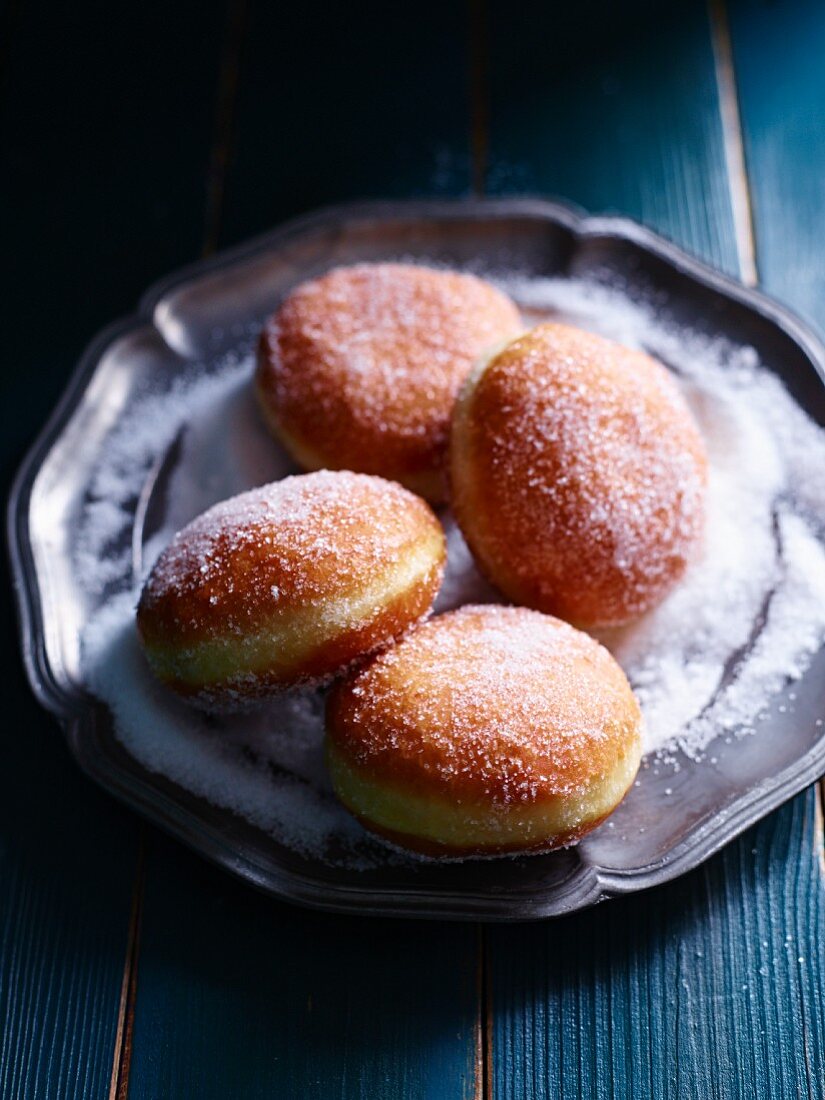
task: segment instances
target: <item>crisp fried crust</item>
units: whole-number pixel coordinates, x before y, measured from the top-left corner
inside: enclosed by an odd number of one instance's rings
[[[323,678],[400,635],[429,610],[440,583],[445,557],[444,534],[426,503],[402,487],[375,477],[327,471],[286,479],[220,503],[180,532],[158,561],[145,586],[138,609],[138,627],[148,658],[158,676],[177,691],[208,706],[225,707],[297,683]]]
[[[522,327],[516,306],[492,285],[476,277],[407,264],[382,263],[340,268],[295,289],[265,326],[259,344],[256,390],[268,426],[305,468],[353,469],[397,480],[437,503],[445,498],[445,458],[451,410],[458,391],[477,357],[490,347],[515,335]]]
[[[461,392],[453,418],[450,467],[452,503],[459,525],[483,573],[509,598],[584,626],[624,624],[655,606],[681,577],[702,536],[707,468],[705,446],[693,417],[670,373],[647,355],[571,327],[547,323],[518,338],[476,367]]]
[[[558,620],[527,609],[487,605],[466,607],[427,622],[333,688],[327,706],[327,754],[338,796],[367,827],[414,850],[435,854],[467,855],[516,851],[544,851],[573,842],[600,822],[621,800],[637,772],[641,751],[639,707],[623,673],[607,651],[587,635]]]

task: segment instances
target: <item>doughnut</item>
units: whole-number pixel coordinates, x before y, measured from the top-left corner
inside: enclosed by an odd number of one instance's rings
[[[207,709],[232,710],[291,685],[323,680],[351,662],[400,636],[428,612],[442,579],[446,547],[441,526],[426,503],[400,486],[372,476],[324,471],[290,477],[218,503],[178,533],[161,555],[144,585],[137,612],[138,632],[152,671],[170,688]]]
[[[444,468],[451,410],[460,386],[481,353],[522,330],[517,307],[493,286],[477,277],[409,264],[365,263],[336,269],[293,290],[265,326],[260,339],[255,384],[260,406],[269,428],[304,469],[349,469],[395,479],[436,504],[445,500],[446,481]]]
[[[450,449],[451,497],[456,519],[481,571],[510,600],[560,617],[585,628],[624,625],[655,606],[680,578],[702,539],[707,469],[705,446],[695,421],[670,372],[646,354],[572,327],[552,323],[536,327],[478,363],[464,385],[454,411]]]
[[[327,701],[326,752],[333,785],[339,798],[366,828],[405,848],[428,855],[461,857],[521,852],[543,852],[575,842],[611,814],[633,782],[641,758],[640,710],[624,674],[607,651],[589,636],[562,621],[525,608],[471,605],[429,620],[334,687]]]

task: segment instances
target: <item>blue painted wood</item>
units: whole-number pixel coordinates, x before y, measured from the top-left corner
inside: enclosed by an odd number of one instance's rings
[[[542,5],[526,0],[490,5],[487,36],[489,45],[488,82],[490,133],[487,160],[487,190],[493,193],[536,192],[566,197],[595,212],[616,211],[637,218],[730,273],[737,269],[722,132],[719,115],[712,44],[705,5],[679,1],[666,7],[644,0],[614,6],[595,0],[582,0],[574,5]]]
[[[30,0],[7,6],[2,18],[13,33],[3,39],[0,101],[3,168],[0,174],[0,300],[3,304],[3,399],[0,403],[0,462],[4,484],[61,390],[81,348],[99,326],[131,308],[148,281],[190,257],[200,244],[203,215],[203,187],[224,18],[223,0],[174,10],[153,1],[125,10],[107,4],[57,5]],[[64,749],[56,723],[33,702],[20,665],[8,584],[0,585],[4,690],[0,784],[0,1095],[9,1100],[92,1100],[109,1094],[137,849],[137,822],[81,777]],[[189,50],[193,26],[197,25],[198,49]]]
[[[158,1097],[302,1098],[357,1097],[369,1100],[468,1098],[474,1095],[476,1044],[476,930],[470,926],[356,919],[308,912],[278,904],[202,863],[160,837],[151,847],[148,863],[129,1092],[130,1100],[154,1100]]]
[[[489,997],[495,1023],[492,1044],[493,1097],[544,1099],[553,1097],[716,1098],[820,1097],[825,1079],[825,1020],[823,1014],[825,911],[822,876],[815,848],[822,844],[813,827],[816,792],[812,790],[746,834],[706,866],[668,886],[550,924],[518,929],[495,928],[489,932]]]
[[[11,617],[4,617],[4,648],[14,673],[6,681],[7,710],[3,738],[3,768],[0,777],[0,1094],[5,1098],[93,1098],[107,1095],[112,1063],[135,855],[135,823],[78,776],[59,741],[58,731],[27,694],[17,662],[12,656]]]
[[[822,836],[815,826],[816,793],[812,790],[768,819],[695,874],[656,891],[556,923],[526,929],[497,927],[488,931],[488,995],[493,1024],[490,1046],[490,1075],[495,1099],[597,1096],[628,1097],[764,1097],[819,1096],[823,1085],[823,885],[820,863]],[[634,6],[629,27],[624,7],[613,18],[588,3],[565,15],[561,33],[556,10],[534,26],[533,46],[512,54],[502,24],[492,33],[490,183],[494,191],[515,184],[559,193],[585,205],[630,213],[722,268],[736,272],[737,261],[711,39],[705,12],[697,6],[672,8],[667,21],[646,19],[651,9]],[[772,203],[777,240],[793,218],[782,210],[794,204],[791,183],[801,161],[777,164],[777,177],[785,180],[787,204]],[[780,85],[782,56],[775,51],[752,76],[757,84],[768,69]],[[767,53],[778,34],[778,25],[759,39]],[[807,223],[803,201],[797,231],[804,234]],[[571,41],[587,41],[585,53],[570,49]]]
[[[825,239],[825,24],[825,10],[817,0],[783,0],[773,3],[736,0],[730,7],[729,18],[757,248],[759,275],[763,285],[825,331],[825,261],[822,244]]]

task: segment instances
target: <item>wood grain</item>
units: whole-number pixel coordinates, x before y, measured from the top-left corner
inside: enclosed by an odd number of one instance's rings
[[[738,257],[739,278],[748,286],[755,286],[758,281],[756,265],[754,228],[749,185],[744,155],[743,137],[734,69],[728,16],[724,0],[709,0],[708,7],[714,52],[720,112],[733,221]]]
[[[757,259],[761,284],[825,332],[825,183],[825,12],[818,0],[782,0],[769,4],[756,0],[736,0],[728,7],[732,47],[756,237]]]
[[[487,188],[493,194],[521,191],[556,194],[595,212],[617,211],[638,218],[691,251],[730,272],[737,272],[737,256],[710,30],[703,6],[681,0],[666,7],[644,0],[627,5],[608,5],[595,0],[582,0],[574,5],[542,5],[525,0],[509,4],[491,4],[488,17],[490,124]]]
[[[746,834],[703,868],[665,887],[544,926],[491,929],[490,995],[494,1016],[492,1067],[495,1097],[557,1098],[571,1096],[752,1098],[818,1096],[825,1077],[822,986],[825,975],[821,946],[825,932],[822,880],[818,864],[811,856],[814,792],[809,792]]]
[[[109,1091],[109,1100],[126,1100],[128,1095],[138,968],[141,934],[141,921],[145,883],[146,837],[148,826],[140,821],[138,828],[138,852],[132,892],[131,906],[124,959]]]
[[[0,174],[0,225],[4,262],[0,267],[4,364],[0,461],[5,483],[60,393],[83,345],[102,324],[131,309],[148,282],[197,253],[203,222],[203,186],[223,15],[223,2],[170,6],[150,1],[128,10],[101,3],[62,6],[25,0],[8,6],[0,104],[3,168]],[[0,774],[0,1095],[9,1100],[95,1100],[109,1094],[137,849],[135,820],[80,776],[65,750],[57,724],[37,706],[28,689],[20,662],[8,584],[0,585],[4,667],[3,764]],[[194,25],[198,28],[196,51],[187,50]]]
[[[476,934],[472,926],[361,919],[308,912],[273,902],[200,862],[170,842],[156,836],[149,854],[129,1092],[130,1100],[174,1096],[266,1098],[397,1097],[470,1099],[475,1088]]]
[[[15,264],[0,264],[0,287],[11,323],[4,330],[5,361],[20,366],[6,371],[0,423],[9,461],[19,453],[56,400],[77,357],[99,327],[132,309],[148,284],[199,253],[203,234],[205,187],[225,15],[224,0],[170,5],[151,0],[122,17],[103,2],[58,7],[41,0],[29,0],[19,16],[2,104],[4,173],[0,174],[0,233]]]

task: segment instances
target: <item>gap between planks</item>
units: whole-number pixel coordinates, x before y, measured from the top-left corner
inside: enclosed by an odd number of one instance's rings
[[[734,226],[740,276],[745,285],[755,286],[758,281],[754,227],[734,66],[730,31],[725,0],[708,0],[708,10],[719,100],[724,149]]]
[[[137,990],[137,978],[146,863],[146,828],[142,821],[139,827],[138,848],[121,987],[115,1043],[109,1093],[109,1100],[127,1100],[128,1091],[135,1003]]]
[[[248,24],[247,0],[229,0],[224,46],[222,50],[218,84],[213,139],[207,175],[207,185],[204,218],[204,233],[202,255],[209,256],[218,246],[224,204],[227,173],[232,146],[232,136],[235,120],[240,62]]]
[[[730,29],[727,11],[726,0],[708,0],[708,11],[715,64],[726,165],[727,169],[740,275],[745,285],[754,286],[759,282],[752,202],[748,178]],[[815,800],[813,831],[814,854],[821,872],[825,877],[825,778],[818,782],[818,796]]]
[[[475,1031],[475,1058],[473,1100],[492,1100],[492,1019],[489,963],[486,925],[479,923],[477,929],[476,1002],[477,1008]]]
[[[488,163],[489,122],[488,99],[488,43],[486,0],[467,0],[468,24],[469,89],[469,131],[471,162],[471,190],[474,197],[483,197],[486,191],[486,176]],[[485,925],[479,922],[477,929],[475,1056],[473,1100],[492,1100],[493,1092],[492,1053],[493,1031],[487,932]]]

